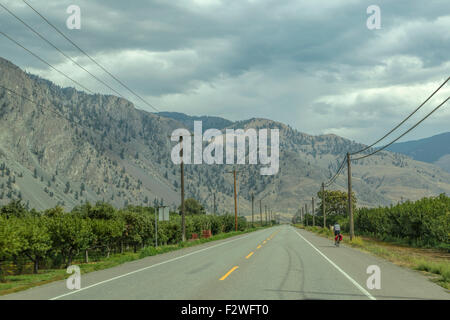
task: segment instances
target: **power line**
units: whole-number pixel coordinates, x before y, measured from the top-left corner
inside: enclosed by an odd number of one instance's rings
[[[23,20],[12,12],[6,7],[2,4],[0,2],[0,6],[4,9],[19,21],[23,24],[30,30],[47,43],[59,52],[65,57],[75,64],[90,75],[95,79],[104,85],[115,93],[121,97],[125,99],[121,94],[106,83],[102,80],[97,77],[82,66],[75,60],[66,54],[55,45],[38,32],[32,27],[29,25]]]
[[[72,120],[66,117],[62,114],[53,109],[50,108],[23,95],[15,91],[0,84],[0,88],[4,89],[4,90],[16,95],[36,105],[48,110],[49,111],[66,120],[70,123],[80,127],[83,128],[90,130],[94,130],[93,128],[80,124],[82,123],[75,122]],[[49,104],[53,105],[55,108],[59,108],[57,106],[52,103]]]
[[[386,134],[381,138],[375,142],[368,146],[358,151],[349,154],[352,155],[357,154],[362,152],[372,147],[381,141],[389,135],[398,128],[404,123],[414,114],[427,102],[449,81],[450,77],[448,77],[429,97],[401,122]]]
[[[344,166],[345,162],[347,156],[345,156],[340,165],[337,171],[333,177],[329,179],[329,181],[325,183],[323,184],[328,187],[329,186],[335,181],[337,177],[341,172]]]
[[[381,138],[372,144],[356,152],[350,153],[348,154],[353,155],[362,152],[372,147],[384,139],[404,123],[414,114],[427,102],[449,81],[450,77],[448,77],[424,102],[395,127]],[[404,133],[393,141],[381,148],[367,155],[357,158],[350,160],[357,160],[365,158],[378,152],[386,148],[405,135],[413,129],[423,121],[441,106],[449,99],[447,98],[446,100],[431,112],[425,117]],[[347,156],[345,156],[339,168],[333,177],[329,179],[329,181],[323,184],[328,187],[336,180],[338,176],[341,172],[344,166]]]
[[[426,119],[443,105],[450,99],[450,96],[440,104],[423,118],[413,126],[401,135],[392,141],[388,144],[377,150],[371,153],[357,158],[351,159],[352,160],[358,160],[363,159],[367,157],[371,156],[381,151],[391,145],[398,140],[408,133],[416,127],[422,122]]]
[[[26,1],[22,0],[25,4],[29,7],[37,14],[49,25],[68,41],[82,53],[111,77],[135,96],[145,103],[147,105],[153,109],[158,112],[160,112],[160,110],[159,110],[131,89],[125,84],[115,76],[99,63],[92,57],[81,48],[62,32],[40,13]]]
[[[42,62],[50,67],[65,77],[81,87],[87,91],[93,94],[95,93],[83,85],[66,74],[55,67],[39,56],[12,38],[3,32],[1,30],[0,33],[11,41],[25,50],[38,59]]]

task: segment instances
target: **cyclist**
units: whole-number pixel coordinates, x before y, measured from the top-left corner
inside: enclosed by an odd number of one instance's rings
[[[337,243],[338,237],[340,242],[342,239],[342,235],[340,233],[340,226],[338,222],[336,222],[333,227],[334,229],[335,241],[335,245],[337,245]]]

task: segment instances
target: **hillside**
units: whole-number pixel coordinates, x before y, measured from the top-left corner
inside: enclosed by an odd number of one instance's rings
[[[44,209],[60,204],[68,209],[85,201],[105,200],[119,207],[129,204],[152,204],[154,197],[161,198],[174,209],[179,203],[179,167],[172,163],[170,156],[173,144],[168,137],[175,128],[186,127],[191,129],[194,117],[171,113],[155,114],[136,109],[129,101],[111,95],[89,94],[70,88],[61,88],[46,80],[27,74],[6,60],[0,58],[0,85],[14,90],[19,96],[0,87],[0,204],[21,197],[31,208]],[[260,176],[259,171],[260,165],[240,165],[238,177],[240,214],[249,214],[251,210],[251,193],[255,195],[257,212],[260,198],[264,198],[263,205],[269,203],[274,212],[291,213],[318,191],[320,184],[334,172],[346,151],[360,149],[362,145],[334,135],[311,136],[281,123],[259,118],[235,122],[213,117],[201,117],[211,128],[215,125],[233,128],[280,128],[280,172],[273,176]],[[353,182],[359,205],[373,206],[386,205],[403,199],[416,199],[445,192],[450,194],[450,174],[434,165],[413,160],[406,156],[389,152],[381,152],[375,156],[353,164]],[[216,196],[219,213],[233,212],[233,183],[229,165],[203,165],[185,165],[186,197],[197,197],[211,213],[214,191]],[[342,174],[333,187],[343,189],[347,184]]]
[[[193,127],[194,121],[202,121],[203,131],[211,128],[219,129],[220,130],[229,126],[233,124],[233,122],[229,120],[223,118],[210,116],[190,116],[183,113],[175,112],[159,112],[157,114],[163,117],[170,118],[180,122],[187,128],[192,131],[194,129]]]
[[[440,134],[426,138],[417,140],[398,143],[395,143],[386,149],[390,151],[404,154],[416,160],[435,164],[450,173],[450,132]]]

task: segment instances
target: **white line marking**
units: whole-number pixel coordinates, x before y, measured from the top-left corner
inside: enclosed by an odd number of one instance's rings
[[[324,258],[339,271],[349,280],[363,293],[370,299],[372,300],[376,300],[376,298],[374,297],[345,272],[331,260],[326,256],[310,242],[306,239],[299,233],[295,230],[294,230],[297,234],[313,248]]]
[[[239,240],[244,239],[260,232],[261,231],[266,231],[269,229],[265,229],[259,231],[253,232],[243,237],[242,237],[217,244],[210,247],[205,248],[186,254],[182,256],[177,257],[155,264],[121,275],[112,278],[90,285],[86,287],[83,287],[75,291],[73,291],[48,299],[51,300],[55,300],[69,295],[74,294],[99,285],[121,278],[135,273],[161,265],[167,263],[195,254],[201,252],[233,242]]]

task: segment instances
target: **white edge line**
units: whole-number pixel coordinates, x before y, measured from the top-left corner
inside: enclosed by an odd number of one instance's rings
[[[306,239],[298,232],[294,228],[295,233],[296,233],[313,248],[324,258],[333,266],[339,271],[349,280],[363,293],[370,299],[372,300],[376,300],[376,298],[374,297],[366,290],[352,278],[338,266],[331,260],[318,249],[310,242]]]
[[[155,264],[124,274],[90,285],[86,287],[83,287],[77,290],[66,293],[49,299],[50,300],[56,300],[63,297],[80,292],[99,285],[121,278],[151,268],[180,259],[194,254],[208,250],[222,245],[246,238],[250,236],[255,234],[253,232],[245,236],[227,241],[205,248],[196,251],[177,257]],[[264,229],[259,231],[265,231]]]

